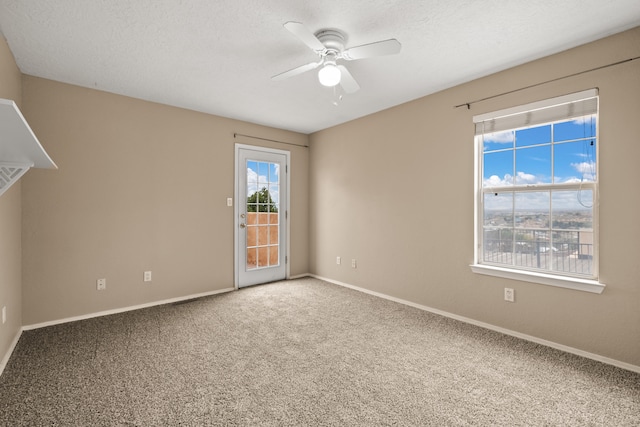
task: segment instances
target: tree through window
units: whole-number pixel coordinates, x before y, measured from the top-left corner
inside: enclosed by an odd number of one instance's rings
[[[247,212],[278,212],[278,208],[277,206],[271,197],[269,191],[266,186],[247,197]]]

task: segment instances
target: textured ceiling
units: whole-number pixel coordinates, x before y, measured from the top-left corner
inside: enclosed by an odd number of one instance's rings
[[[489,74],[610,35],[640,25],[640,0],[364,0],[266,0],[0,0],[0,27],[22,73],[170,105],[281,128],[309,133],[360,117]],[[319,85],[315,70],[283,81],[271,81],[271,76],[317,59],[314,53],[282,26],[286,21],[301,21],[313,32],[323,28],[337,28],[346,33],[348,47],[396,37],[403,45],[399,55],[353,61],[345,63],[362,88],[359,92],[345,96],[336,107],[332,90]]]

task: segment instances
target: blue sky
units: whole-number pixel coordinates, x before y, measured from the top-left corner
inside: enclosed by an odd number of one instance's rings
[[[517,184],[544,184],[570,182],[595,181],[596,166],[595,116],[586,116],[574,120],[505,132],[501,132],[485,135],[484,142],[484,166],[483,183],[485,188],[508,185]],[[552,134],[555,142],[551,144]],[[514,147],[515,149],[515,166],[514,163]]]

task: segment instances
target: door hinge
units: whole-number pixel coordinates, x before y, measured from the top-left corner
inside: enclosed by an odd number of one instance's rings
[[[285,165],[285,173],[288,173],[288,165]]]
[[[285,256],[285,264],[288,264],[288,256]]]
[[[285,211],[285,219],[288,219],[288,211]]]

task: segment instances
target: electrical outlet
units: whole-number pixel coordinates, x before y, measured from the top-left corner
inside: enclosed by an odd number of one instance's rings
[[[152,280],[152,271],[145,271],[143,277],[143,281],[146,282],[151,282]]]
[[[514,302],[515,294],[515,293],[514,289],[510,288],[504,288],[504,297],[505,301],[512,302]]]
[[[6,322],[7,317],[6,314],[6,306],[3,306],[2,311],[2,324],[5,324]]]
[[[336,264],[339,265],[341,264],[341,258],[342,257],[338,256],[336,258]]]
[[[106,279],[104,278],[97,280],[97,290],[100,291],[105,290],[106,288]]]
[[[229,197],[228,199],[227,197],[227,205],[228,207],[232,207],[233,205],[233,199]]]
[[[352,268],[356,268],[357,266],[356,259],[352,259],[351,264]]]

